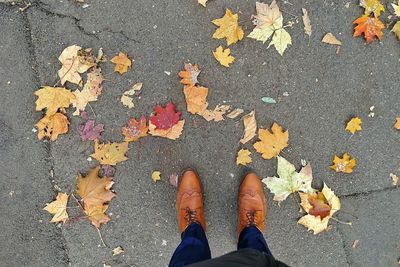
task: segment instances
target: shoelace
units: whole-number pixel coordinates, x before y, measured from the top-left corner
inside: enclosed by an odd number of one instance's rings
[[[197,217],[197,211],[195,210],[190,210],[188,207],[185,209],[186,213],[185,217],[184,217],[187,223],[189,224],[193,223],[198,222]]]
[[[247,226],[257,226],[255,219],[255,213],[257,212],[253,211],[249,211],[246,213],[247,221]]]

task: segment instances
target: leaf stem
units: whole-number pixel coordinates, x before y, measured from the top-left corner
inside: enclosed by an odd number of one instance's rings
[[[345,222],[338,219],[334,217],[331,217],[331,219],[341,224],[343,224],[347,225],[352,226],[352,222]]]

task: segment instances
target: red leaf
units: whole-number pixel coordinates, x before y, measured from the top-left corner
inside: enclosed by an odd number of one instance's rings
[[[321,220],[330,214],[331,208],[331,207],[325,197],[321,192],[317,192],[319,193],[315,196],[317,197],[310,196],[309,195],[308,200],[310,204],[313,208],[309,210],[309,214],[313,215],[314,216],[320,216]]]
[[[182,112],[176,112],[175,105],[171,102],[169,102],[164,109],[161,105],[157,105],[154,109],[155,113],[155,115],[150,116],[150,120],[152,124],[156,126],[156,129],[168,130],[169,129],[173,126],[178,123],[181,113]]]

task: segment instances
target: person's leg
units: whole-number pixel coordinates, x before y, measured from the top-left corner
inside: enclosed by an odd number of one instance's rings
[[[184,266],[190,264],[206,260],[211,258],[211,254],[207,238],[205,233],[203,229],[200,224],[196,223],[191,223],[182,234],[182,240],[180,244],[175,251],[170,261],[169,266],[172,267]]]
[[[272,256],[272,254],[268,247],[267,243],[263,235],[260,230],[256,227],[255,226],[252,226],[244,228],[240,234],[238,244],[237,246],[238,250],[248,248],[256,249],[257,250],[265,253],[268,255]]]
[[[238,250],[245,248],[252,248],[264,252],[269,255],[271,255],[271,253],[264,238],[262,233],[265,229],[265,219],[267,211],[265,197],[260,179],[255,173],[249,173],[244,178],[240,186],[238,204],[239,208],[239,212],[237,233],[239,237],[238,242]]]
[[[205,233],[206,229],[205,216],[204,218],[203,205],[202,190],[199,177],[197,175],[194,171],[188,170],[183,173],[181,181],[178,190],[176,202],[176,207],[178,215],[177,218],[182,241],[172,256],[169,267],[175,267],[182,266],[193,263],[206,260],[211,258],[211,253]]]

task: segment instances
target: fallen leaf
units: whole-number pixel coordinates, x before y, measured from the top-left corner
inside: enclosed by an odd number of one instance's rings
[[[270,97],[262,97],[261,99],[264,103],[273,104],[277,103],[275,99]]]
[[[147,136],[148,129],[146,121],[146,117],[142,115],[139,121],[137,121],[133,118],[130,119],[128,123],[127,127],[122,127],[121,130],[122,133],[125,137],[124,141],[127,142],[132,142],[136,141],[141,138]]]
[[[236,164],[238,165],[242,164],[241,165],[247,166],[247,164],[252,162],[252,160],[250,156],[251,152],[249,150],[245,149],[242,149],[239,151],[238,152],[236,160]]]
[[[208,88],[196,86],[194,86],[186,85],[183,90],[185,97],[188,112],[195,114],[201,113],[203,111],[207,108],[208,104],[207,102]]]
[[[111,220],[109,216],[105,214],[106,209],[107,211],[108,205],[104,205],[102,204],[100,205],[93,205],[85,207],[84,211],[85,213],[88,217],[88,219],[92,225],[93,225],[98,229],[100,228],[101,224],[105,224]]]
[[[335,172],[352,173],[353,171],[353,169],[356,165],[356,159],[352,158],[346,153],[344,153],[341,159],[337,155],[334,156],[333,165],[329,167],[335,171]]]
[[[362,122],[360,118],[358,117],[354,117],[348,122],[345,129],[353,134],[358,131],[362,130],[361,124]]]
[[[268,48],[272,45],[274,45],[279,54],[282,56],[287,47],[291,44],[291,37],[288,32],[284,29],[283,22],[283,17],[275,0],[273,0],[270,5],[263,3],[256,2],[256,7],[257,15],[253,16],[254,18],[253,23],[255,27],[248,37],[265,43],[272,35],[272,39],[268,46]]]
[[[173,187],[177,188],[178,186],[178,175],[174,173],[172,174],[171,174],[169,178],[169,182]]]
[[[224,50],[222,46],[218,46],[220,47],[216,48],[216,51],[213,51],[213,54],[216,60],[222,65],[226,67],[230,67],[229,63],[230,64],[233,63],[233,62],[235,58],[231,55],[230,54],[230,49],[228,48]]]
[[[360,0],[360,6],[364,8],[365,9],[364,13],[365,15],[369,15],[372,13],[377,17],[379,17],[381,13],[385,11],[384,7],[380,2],[379,0]]]
[[[132,61],[129,59],[127,55],[121,52],[119,52],[118,56],[113,57],[111,60],[111,62],[115,64],[115,66],[114,71],[119,73],[121,74],[126,73],[131,66],[132,65]]]
[[[63,193],[59,192],[57,195],[56,200],[50,203],[47,203],[45,208],[42,210],[45,210],[51,214],[55,214],[54,215],[50,222],[61,222],[65,223],[67,221],[68,217],[67,210],[66,212],[68,199],[69,196],[65,193]]]
[[[393,31],[396,36],[398,40],[399,39],[400,41],[400,21],[397,21],[396,23],[391,30],[392,33]]]
[[[58,58],[62,65],[61,69],[58,72],[62,86],[67,81],[78,85],[82,85],[82,79],[79,73],[84,73],[90,68],[96,66],[95,59],[91,54],[90,50],[84,50],[79,46],[73,45],[64,49],[60,56]]]
[[[81,200],[84,204],[84,210],[87,207],[102,205],[110,201],[116,194],[110,190],[114,183],[111,177],[99,177],[100,166],[90,169],[87,175],[85,176],[78,172],[77,181],[77,192]]]
[[[130,109],[134,107],[133,98],[128,95],[122,94],[124,95],[122,95],[120,100],[122,104]]]
[[[113,256],[116,256],[121,254],[125,252],[124,251],[122,247],[120,246],[117,247],[112,250],[113,254]]]
[[[38,98],[36,102],[36,112],[46,108],[46,115],[52,115],[56,113],[60,109],[67,108],[71,105],[71,101],[75,99],[75,95],[69,90],[64,88],[56,87],[44,86],[44,87],[34,92],[34,93]]]
[[[141,90],[143,86],[143,83],[137,83],[133,85],[132,88],[124,92],[123,95],[131,96],[135,94],[137,94],[137,92]]]
[[[306,35],[311,36],[312,32],[312,28],[310,19],[308,15],[308,11],[304,8],[302,8],[303,15],[302,18],[303,21],[305,34],[308,34]]]
[[[76,98],[71,101],[72,106],[76,108],[76,109],[73,114],[75,116],[79,116],[81,111],[84,111],[89,102],[97,101],[97,96],[92,94],[89,90],[83,90],[81,91],[77,89],[77,90],[73,92]]]
[[[398,176],[392,173],[390,173],[390,177],[392,180],[392,185],[395,186],[397,185],[399,179]]]
[[[284,157],[278,156],[278,160],[277,173],[278,177],[268,177],[261,180],[274,195],[273,200],[278,201],[283,201],[291,194],[299,191],[307,193],[311,193],[315,191],[311,188],[312,178],[313,180],[311,165],[309,164],[302,168],[300,172],[297,172],[293,164],[289,163]]]
[[[198,3],[205,7],[206,7],[206,4],[208,0],[198,0]]]
[[[400,0],[398,0],[398,1],[397,5],[393,3],[391,3],[392,6],[394,10],[396,16],[399,17],[400,17]]]
[[[359,240],[354,240],[352,246],[353,249],[356,248],[357,244],[358,246]]]
[[[183,84],[191,86],[195,86],[198,82],[198,80],[197,78],[201,71],[200,70],[198,65],[196,64],[192,65],[191,63],[185,63],[184,66],[184,71],[180,71],[178,74],[179,77],[182,78],[180,82]]]
[[[225,116],[229,117],[227,118],[233,119],[237,117],[244,112],[244,110],[239,108],[237,108]]]
[[[38,139],[41,140],[45,137],[49,137],[51,141],[55,141],[58,137],[58,135],[63,134],[68,132],[68,128],[69,122],[67,118],[64,114],[60,113],[56,113],[52,115],[47,115],[44,117],[35,125],[38,129]]]
[[[128,159],[125,155],[129,148],[128,147],[128,142],[116,143],[112,143],[102,144],[97,140],[95,140],[95,146],[94,144],[95,149],[94,153],[90,155],[92,157],[99,161],[100,164],[106,164],[115,166],[115,165]]]
[[[221,39],[226,38],[227,44],[227,46],[234,43],[238,42],[238,41],[243,39],[244,33],[241,27],[239,26],[238,21],[238,14],[232,14],[231,10],[227,9],[225,14],[222,18],[213,20],[212,23],[219,27],[214,33],[212,37],[216,39]]]
[[[87,90],[88,91],[89,91],[91,95],[96,96],[96,97],[100,95],[102,91],[102,84],[104,80],[104,77],[102,73],[100,68],[93,68],[92,71],[88,72],[87,76],[87,80],[83,88],[83,91]]]
[[[224,115],[230,108],[230,106],[228,105],[217,105],[214,110],[205,110],[200,112],[199,115],[200,115],[205,119],[208,121],[212,121],[213,119],[216,123],[217,122],[224,120],[223,114]]]
[[[396,121],[393,126],[395,129],[400,130],[400,117],[398,117],[397,116]]]
[[[383,23],[376,17],[370,17],[367,15],[363,15],[355,20],[353,23],[358,25],[354,28],[354,32],[353,37],[357,37],[361,35],[362,34],[364,34],[364,38],[365,38],[367,43],[371,43],[376,35],[379,40],[383,39],[382,38],[382,31],[385,27]]]
[[[240,140],[241,143],[244,144],[251,140],[256,134],[257,126],[257,124],[255,116],[255,112],[253,109],[253,111],[242,117],[244,125],[244,132],[242,137]]]
[[[341,206],[339,198],[335,194],[324,182],[324,186],[321,192],[309,193],[307,194],[303,193],[299,193],[301,200],[301,205],[308,214],[302,217],[298,221],[298,223],[301,224],[310,230],[317,234],[327,229],[329,220],[335,212],[339,211]]]
[[[178,123],[181,113],[182,112],[176,112],[176,110],[175,106],[172,102],[169,102],[164,109],[161,105],[157,105],[154,109],[155,114],[151,115],[149,120],[155,127],[155,129],[160,130],[166,130],[170,129],[175,125]]]
[[[341,41],[340,41],[331,33],[329,32],[325,34],[322,40],[323,44],[324,43],[335,45],[342,45]]]
[[[157,171],[153,171],[152,175],[151,177],[154,182],[156,182],[162,179],[160,178],[161,172]]]
[[[95,127],[95,121],[93,120],[87,120],[86,122],[78,126],[78,132],[82,141],[93,141],[100,138],[101,133],[104,131],[104,125],[102,124],[97,124]]]
[[[114,177],[116,170],[113,166],[109,165],[101,165],[101,168],[99,172],[102,177]]]
[[[282,150],[288,146],[288,142],[289,134],[288,130],[283,131],[282,127],[275,123],[271,127],[271,132],[267,130],[263,129],[259,129],[258,133],[260,141],[257,142],[253,145],[257,152],[261,153],[264,159],[270,159],[277,156]]]
[[[157,136],[167,138],[173,140],[175,140],[179,138],[183,130],[185,120],[180,120],[179,122],[174,125],[170,128],[166,130],[158,129],[156,129],[156,125],[154,125],[150,120],[149,123],[149,133],[153,136]]]

